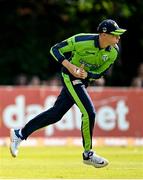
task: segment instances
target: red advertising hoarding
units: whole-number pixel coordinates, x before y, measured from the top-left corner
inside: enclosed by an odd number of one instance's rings
[[[94,136],[97,137],[138,137],[143,137],[143,89],[123,88],[98,88],[89,88],[88,90],[96,109],[96,125],[94,131]],[[60,88],[42,87],[1,87],[0,90],[0,138],[9,136],[9,128],[18,128],[23,127],[25,123],[38,114],[43,111],[44,111],[52,106],[60,92]],[[81,115],[77,107],[74,105],[64,116],[61,121],[53,125],[44,128],[34,133],[33,133],[32,137],[80,137]]]

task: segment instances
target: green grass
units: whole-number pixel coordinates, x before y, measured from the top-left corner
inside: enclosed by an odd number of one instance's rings
[[[18,158],[12,158],[9,152],[8,147],[0,147],[0,179],[9,178],[18,178],[16,179],[24,178],[28,179],[29,178],[48,178],[69,178],[74,179],[78,178],[82,179],[91,179],[89,178],[96,179],[127,179],[125,178],[132,179],[143,178],[143,147],[97,147],[96,150],[99,154],[107,158],[111,162],[108,166],[104,168],[97,169],[91,166],[85,165],[82,162],[82,157],[81,155],[82,151],[82,147],[72,147],[69,146],[65,147],[21,147]]]

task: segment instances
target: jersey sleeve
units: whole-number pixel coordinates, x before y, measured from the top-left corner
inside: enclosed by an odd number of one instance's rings
[[[55,59],[60,63],[64,62],[62,61],[66,59],[67,59],[65,55],[65,53],[71,52],[71,54],[74,49],[74,37],[70,37],[72,38],[69,38],[59,43],[58,43],[52,47],[51,46],[50,52]]]
[[[91,80],[98,79],[105,75],[108,70],[111,66],[112,64],[106,69],[106,70],[99,74],[91,71],[88,72],[88,79]]]

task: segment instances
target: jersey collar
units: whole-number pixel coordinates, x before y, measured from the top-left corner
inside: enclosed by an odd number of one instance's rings
[[[99,48],[99,50],[103,49],[100,47],[99,40],[99,35],[96,35],[95,38],[95,42],[94,40],[95,44],[95,47]],[[105,48],[105,51],[110,51],[111,50],[111,46],[109,46]]]

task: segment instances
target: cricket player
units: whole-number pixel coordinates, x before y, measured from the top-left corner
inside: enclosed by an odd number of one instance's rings
[[[100,23],[97,29],[98,34],[94,34],[86,33],[77,34],[53,46],[50,51],[54,58],[63,66],[62,71],[62,77],[63,87],[60,94],[52,108],[49,109],[35,117],[31,120],[21,129],[16,129],[18,130],[11,129],[10,135],[11,140],[10,149],[12,156],[15,157],[18,155],[18,148],[22,140],[26,140],[33,132],[48,125],[55,123],[60,120],[61,120],[65,113],[75,104],[77,105],[80,110],[82,114],[81,120],[82,120],[81,126],[81,130],[83,146],[84,151],[82,152],[83,162],[86,164],[91,165],[97,168],[102,167],[108,165],[108,160],[104,158],[97,155],[92,149],[92,138],[95,119],[96,114],[94,106],[90,97],[87,91],[88,82],[92,80],[97,79],[104,75],[107,70],[114,63],[117,58],[119,51],[118,44],[120,37],[126,30],[119,27],[115,21],[110,19],[106,19]]]

